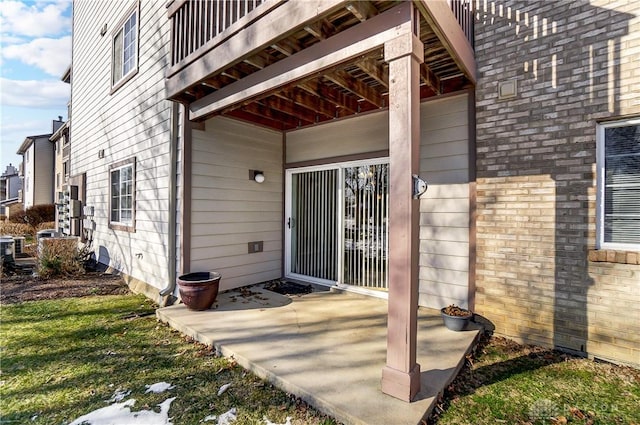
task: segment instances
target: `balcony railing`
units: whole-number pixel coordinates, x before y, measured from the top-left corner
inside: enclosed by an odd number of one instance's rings
[[[225,31],[235,26],[239,30],[245,25],[258,18],[261,14],[266,13],[269,9],[265,3],[277,4],[277,1],[269,0],[175,0],[168,5],[168,16],[171,21],[171,67],[184,66],[199,56],[197,51],[206,51],[218,44],[236,31],[227,31],[225,37],[221,37]],[[242,25],[233,25],[242,20]],[[170,69],[169,74],[173,73]]]
[[[472,47],[474,47],[474,27],[473,4],[473,0],[447,0],[448,3],[455,17],[466,36],[467,39]]]

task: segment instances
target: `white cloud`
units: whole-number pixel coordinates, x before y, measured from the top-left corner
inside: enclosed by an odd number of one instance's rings
[[[18,36],[41,37],[51,35],[67,34],[71,26],[71,18],[63,15],[69,7],[71,3],[68,1],[58,1],[51,3],[35,3],[31,2],[27,4],[19,1],[9,0],[5,0],[0,3],[0,26],[3,34],[8,33],[14,36]]]
[[[61,81],[53,80],[45,80],[41,81],[33,80],[13,80],[4,78],[0,78],[0,86],[1,104],[4,106],[14,106],[34,108],[54,108],[67,103],[70,96],[70,85]]]
[[[2,56],[6,59],[16,59],[28,65],[32,65],[41,69],[45,72],[56,77],[61,77],[64,72],[71,62],[71,35],[56,39],[50,38],[40,38],[32,40],[29,43],[6,46],[2,49]]]

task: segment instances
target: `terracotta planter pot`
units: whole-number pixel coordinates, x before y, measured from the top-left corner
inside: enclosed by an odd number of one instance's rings
[[[182,301],[188,309],[198,311],[206,310],[210,308],[216,299],[219,289],[219,284],[221,277],[220,273],[214,272],[195,272],[179,276],[177,280],[179,291]]]
[[[445,308],[441,308],[441,313],[442,319],[443,317],[444,325],[449,329],[455,331],[461,331],[466,330],[469,324],[473,317],[473,313],[471,313],[467,316],[455,316],[444,313]]]

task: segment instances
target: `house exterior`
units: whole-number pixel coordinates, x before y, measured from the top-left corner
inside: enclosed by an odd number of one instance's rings
[[[639,333],[604,315],[619,303],[637,313],[640,237],[635,233],[619,244],[620,228],[636,230],[633,203],[607,210],[620,192],[602,189],[602,212],[596,215],[598,177],[600,137],[622,137],[631,162],[622,173],[626,192],[636,190],[637,181],[639,97],[634,64],[640,11],[630,3],[592,6],[586,2],[553,7],[541,2],[475,4],[464,2],[311,1],[171,2],[164,8],[145,0],[109,4],[74,1],[71,181],[79,181],[78,197],[91,215],[83,220],[99,261],[123,272],[133,287],[153,297],[176,295],[175,277],[186,272],[213,270],[223,273],[222,290],[282,277],[317,283],[389,299],[388,364],[382,372],[382,391],[408,401],[416,394],[420,366],[415,363],[416,307],[439,308],[454,303],[473,308],[495,324],[497,332],[520,339],[640,365]],[[577,39],[587,54],[574,55],[562,46]],[[416,175],[429,183],[426,193],[415,194]],[[553,55],[550,63],[536,57],[542,49]],[[572,103],[595,99],[593,106],[581,103],[570,113]],[[624,256],[624,264],[606,260]]]
[[[497,3],[495,9],[481,5],[476,11],[476,56],[479,82],[476,88],[476,310],[492,320],[500,333],[521,340],[566,349],[611,360],[640,364],[640,265],[640,204],[637,197],[640,172],[640,79],[636,68],[640,58],[640,7],[637,2],[586,1],[535,3],[525,1]],[[500,97],[500,88],[515,82],[515,93]]]
[[[59,129],[63,124],[62,119],[52,120],[52,133],[26,137],[16,154],[23,156],[21,175],[23,188],[22,199],[24,210],[34,205],[45,204],[52,204],[54,201],[54,172],[55,162],[54,147],[49,140],[49,137]]]
[[[68,119],[48,138],[54,147],[55,157],[54,176],[55,174],[54,191],[56,206],[56,215],[55,219],[58,232],[63,235],[70,236],[81,236],[82,226],[82,215],[81,202],[78,196],[78,186],[70,184],[70,156],[71,152],[70,129],[70,112],[71,108],[69,101],[68,108]],[[65,71],[61,79],[64,83],[71,84],[71,67],[69,66]],[[62,121],[62,117],[58,118]]]
[[[19,196],[21,188],[21,180],[19,174],[19,170],[10,163],[0,177],[0,204],[2,208],[2,215],[9,217],[15,205],[19,204]]]

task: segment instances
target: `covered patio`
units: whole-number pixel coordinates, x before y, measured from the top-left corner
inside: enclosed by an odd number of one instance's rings
[[[157,317],[163,322],[203,343],[215,346],[224,356],[233,358],[242,366],[252,371],[262,378],[299,397],[345,424],[417,424],[432,411],[439,396],[454,378],[464,362],[465,356],[473,347],[479,333],[477,329],[454,333],[444,327],[438,311],[419,308],[417,324],[417,360],[423,367],[420,374],[421,389],[411,404],[384,394],[381,390],[380,371],[385,365],[387,351],[387,325],[388,309],[386,300],[339,291],[322,291],[300,296],[284,296],[257,286],[242,290],[233,290],[221,293],[212,309],[200,312],[190,311],[183,304],[157,309]]]
[[[475,65],[472,44],[471,6],[466,2],[316,0],[307,2],[290,2],[275,0],[238,2],[236,10],[225,9],[226,2],[195,2],[174,0],[167,5],[172,30],[171,61],[166,80],[167,99],[182,103],[181,170],[180,273],[226,267],[224,288],[237,287],[281,276],[298,278],[290,268],[292,229],[303,222],[291,213],[292,183],[279,184],[281,177],[294,169],[359,160],[388,160],[388,177],[383,178],[388,212],[379,222],[365,224],[372,232],[388,233],[383,255],[388,279],[388,302],[365,300],[361,311],[351,306],[340,308],[335,300],[316,295],[301,299],[317,301],[317,313],[307,315],[297,310],[298,300],[280,308],[266,308],[274,322],[267,327],[267,318],[248,315],[246,331],[237,310],[229,321],[228,338],[223,335],[211,340],[226,347],[238,344],[238,332],[255,332],[254,323],[266,327],[267,342],[251,333],[240,339],[255,344],[256,355],[263,355],[273,337],[272,329],[284,329],[271,350],[306,363],[286,376],[302,376],[296,387],[322,381],[307,378],[302,371],[338,365],[354,378],[354,385],[380,394],[347,405],[365,411],[380,411],[382,392],[414,405],[388,411],[418,409],[425,414],[430,385],[421,370],[415,353],[436,353],[439,337],[417,337],[417,316],[421,257],[434,257],[421,254],[421,192],[416,190],[421,165],[420,146],[438,138],[442,131],[422,136],[421,100],[435,96],[451,100],[461,93],[469,93],[475,83]],[[473,173],[470,144],[470,108],[452,111],[446,121],[461,121],[462,136],[441,141],[462,143],[463,156],[449,152],[454,143],[444,143],[447,155],[461,160],[448,168],[462,170],[463,178],[442,183],[460,183],[455,192],[465,201],[447,211],[463,218],[464,228],[445,224],[442,228],[457,228],[445,241],[457,243],[455,265],[446,264],[446,281],[464,289],[455,296],[465,304],[473,292],[469,235],[468,200]],[[306,142],[302,136],[296,144],[294,132],[346,123],[351,131],[358,129],[357,119],[383,113],[382,145],[374,147],[369,136],[337,137],[358,147],[354,152],[341,153],[328,145],[326,136],[309,147],[322,154],[293,159],[290,152]],[[353,344],[354,323],[362,320],[361,329],[369,329],[367,320],[347,316],[352,310],[378,314],[364,347],[352,347],[336,356],[322,357],[336,351],[341,337]],[[342,251],[349,243],[340,236],[327,242],[313,235],[344,235],[342,216],[323,230],[323,224],[306,224],[305,238],[321,240],[318,245]],[[292,347],[288,326],[299,322],[302,314],[311,333],[301,332],[301,349]],[[332,275],[326,277],[313,267],[302,274],[311,279],[319,278],[341,284],[343,252]],[[319,333],[328,326],[336,335],[308,353],[306,339]],[[437,360],[426,357],[425,370],[453,370],[470,344],[465,345],[452,364],[441,368]],[[247,168],[250,174],[267,172],[271,180],[260,189],[246,184]],[[202,313],[197,316],[204,329],[220,329],[220,320]],[[322,198],[321,176],[313,176],[309,192],[314,199]],[[339,206],[342,200],[332,192],[326,198],[336,214],[344,212]],[[320,249],[308,250],[309,258],[325,255]],[[434,196],[449,191],[450,187],[432,188]],[[301,210],[329,210],[321,203]],[[439,279],[423,272],[425,282]],[[432,219],[425,206],[424,223]],[[278,322],[287,318],[287,311],[297,320]],[[253,310],[242,309],[243,314],[260,314]],[[319,388],[308,388],[308,394],[319,393]],[[180,306],[165,311],[178,314]],[[354,352],[363,354],[350,362]],[[322,264],[334,264],[333,256]],[[267,221],[269,212],[277,218]],[[337,390],[329,385],[326,393]]]

